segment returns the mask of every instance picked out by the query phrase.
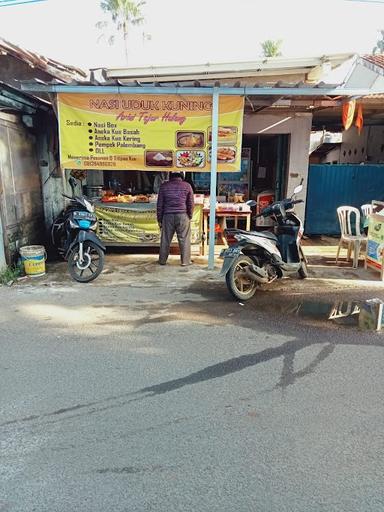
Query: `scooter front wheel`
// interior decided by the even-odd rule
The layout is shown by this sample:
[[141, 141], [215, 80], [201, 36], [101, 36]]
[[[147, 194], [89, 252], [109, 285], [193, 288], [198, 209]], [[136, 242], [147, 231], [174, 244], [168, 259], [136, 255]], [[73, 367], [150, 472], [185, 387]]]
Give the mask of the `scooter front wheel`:
[[104, 262], [104, 254], [103, 250], [91, 241], [85, 241], [83, 244], [83, 261], [80, 260], [80, 245], [78, 244], [74, 247], [69, 256], [68, 261], [68, 269], [72, 278], [78, 282], [85, 283], [89, 282], [97, 278], [103, 270]]
[[251, 299], [257, 291], [258, 283], [245, 275], [244, 271], [248, 266], [253, 265], [252, 259], [244, 255], [240, 255], [234, 261], [226, 276], [226, 283], [228, 289], [235, 299], [245, 301]]

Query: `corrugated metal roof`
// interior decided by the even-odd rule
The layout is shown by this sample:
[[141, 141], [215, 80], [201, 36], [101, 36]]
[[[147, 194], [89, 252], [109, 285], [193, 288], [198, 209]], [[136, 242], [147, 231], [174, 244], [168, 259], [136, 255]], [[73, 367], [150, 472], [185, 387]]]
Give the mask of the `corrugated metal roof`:
[[24, 62], [30, 66], [37, 68], [47, 73], [63, 82], [69, 82], [74, 79], [80, 81], [86, 77], [87, 73], [82, 69], [69, 65], [67, 65], [22, 48], [1, 38], [0, 39], [0, 55], [10, 55]]
[[142, 83], [155, 82], [172, 82], [194, 80], [219, 80], [246, 78], [253, 79], [263, 77], [268, 81], [267, 77], [271, 77], [270, 82], [277, 76], [283, 77], [288, 76], [305, 76], [306, 81], [315, 82], [321, 80], [321, 75], [339, 66], [348, 60], [354, 57], [354, 54], [336, 54], [317, 57], [283, 58], [279, 57], [271, 58], [265, 58], [249, 62], [210, 63], [191, 65], [165, 66], [154, 66], [134, 68], [112, 68], [103, 70], [106, 79], [118, 79], [124, 83], [135, 81]]

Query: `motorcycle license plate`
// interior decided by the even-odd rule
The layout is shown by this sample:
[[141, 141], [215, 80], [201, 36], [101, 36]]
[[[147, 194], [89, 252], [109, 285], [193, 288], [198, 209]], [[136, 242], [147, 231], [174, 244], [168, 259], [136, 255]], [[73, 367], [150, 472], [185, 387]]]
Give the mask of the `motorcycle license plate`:
[[225, 258], [229, 257], [232, 258], [237, 257], [240, 253], [241, 251], [239, 247], [229, 247], [227, 248], [222, 250], [220, 254], [220, 258]]
[[238, 258], [237, 257], [241, 252], [240, 248], [236, 247], [230, 247], [222, 251], [221, 256], [224, 259], [222, 267], [220, 274], [220, 276], [225, 276], [231, 267], [234, 259]]
[[92, 213], [85, 211], [77, 211], [73, 212], [73, 218], [77, 220], [87, 220], [92, 221], [96, 220], [96, 216]]

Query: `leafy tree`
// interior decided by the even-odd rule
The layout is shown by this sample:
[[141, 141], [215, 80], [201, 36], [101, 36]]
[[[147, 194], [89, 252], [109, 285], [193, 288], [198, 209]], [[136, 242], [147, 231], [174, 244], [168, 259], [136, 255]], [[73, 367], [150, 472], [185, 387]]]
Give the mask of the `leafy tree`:
[[375, 47], [372, 49], [373, 54], [383, 54], [384, 52], [384, 30], [380, 30], [381, 35], [381, 39], [378, 40]]
[[261, 43], [262, 51], [264, 57], [278, 57], [282, 55], [281, 48], [283, 41], [281, 40], [267, 40]]
[[[100, 4], [103, 11], [111, 15], [112, 21], [119, 34], [122, 34], [124, 44], [126, 63], [128, 63], [128, 37], [130, 29], [130, 26], [139, 25], [144, 22], [144, 17], [142, 13], [142, 8], [146, 2], [143, 0], [138, 1], [124, 0], [102, 0]], [[96, 26], [101, 30], [106, 29], [109, 25], [108, 21], [98, 22]], [[114, 44], [115, 40], [115, 36], [113, 35], [108, 38], [109, 44]]]

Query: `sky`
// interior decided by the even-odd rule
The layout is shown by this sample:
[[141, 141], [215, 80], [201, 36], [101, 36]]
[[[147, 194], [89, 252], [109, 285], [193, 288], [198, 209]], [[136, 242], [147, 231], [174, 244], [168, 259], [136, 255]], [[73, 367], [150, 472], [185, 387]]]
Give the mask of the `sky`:
[[[384, 27], [384, 1], [321, 0], [207, 0], [147, 0], [144, 10], [145, 24], [132, 29], [130, 40], [129, 66], [169, 65], [258, 60], [261, 53], [260, 43], [266, 39], [283, 39], [283, 57], [316, 56], [333, 53], [371, 53], [378, 37], [378, 30]], [[54, 59], [85, 68], [110, 67], [126, 67], [122, 43], [109, 46], [101, 31], [96, 28], [96, 22], [109, 19], [101, 10], [99, 0], [46, 0], [38, 3], [0, 7], [0, 37]], [[146, 39], [142, 34], [150, 34], [151, 40]]]

